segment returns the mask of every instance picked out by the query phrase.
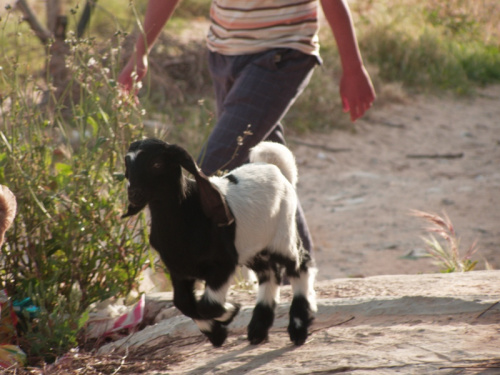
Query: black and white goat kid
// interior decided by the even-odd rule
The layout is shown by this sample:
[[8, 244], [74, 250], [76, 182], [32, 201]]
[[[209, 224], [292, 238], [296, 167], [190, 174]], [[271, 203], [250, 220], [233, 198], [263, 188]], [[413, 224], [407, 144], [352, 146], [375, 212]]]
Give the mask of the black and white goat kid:
[[[132, 143], [125, 158], [129, 205], [125, 217], [139, 213], [144, 207], [149, 206], [151, 217], [150, 243], [159, 253], [170, 273], [174, 291], [174, 304], [185, 315], [192, 318], [214, 346], [221, 346], [227, 337], [227, 326], [239, 311], [239, 305], [226, 301], [226, 295], [238, 264], [247, 266], [256, 272], [259, 282], [257, 301], [248, 329], [248, 340], [255, 345], [265, 340], [273, 323], [283, 269], [293, 289], [294, 296], [291, 304], [288, 331], [293, 344], [300, 345], [305, 342], [316, 306], [313, 285], [315, 273], [310, 256], [303, 248], [297, 232], [295, 218], [297, 199], [295, 188], [297, 177], [297, 168], [292, 154], [286, 147], [276, 143], [264, 142], [256, 146], [250, 153], [250, 162], [221, 177], [206, 177], [199, 169], [192, 157], [181, 147], [155, 139], [148, 139]], [[195, 280], [205, 280], [204, 295], [197, 301], [194, 292]], [[194, 181], [182, 175], [182, 167], [194, 176]]]

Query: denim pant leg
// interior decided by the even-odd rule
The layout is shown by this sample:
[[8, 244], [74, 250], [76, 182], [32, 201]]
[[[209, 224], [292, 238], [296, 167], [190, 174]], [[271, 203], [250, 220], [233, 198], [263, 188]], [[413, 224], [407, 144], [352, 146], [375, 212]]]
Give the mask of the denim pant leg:
[[[217, 102], [217, 121], [212, 132], [209, 137], [200, 157], [200, 164], [205, 173], [212, 174], [221, 169], [231, 170], [247, 161], [249, 149], [270, 136], [277, 127], [282, 131], [280, 121], [307, 85], [317, 62], [317, 58], [292, 49], [275, 49], [259, 54], [236, 56], [227, 56], [214, 53], [209, 54], [209, 64], [215, 89]], [[238, 148], [238, 137], [244, 137], [242, 144]], [[252, 133], [248, 136], [243, 136], [247, 128]]]
[[[285, 144], [283, 128], [280, 122], [290, 107], [308, 84], [314, 68], [318, 63], [317, 58], [292, 49], [275, 49], [259, 54], [236, 56], [226, 56], [210, 52], [209, 63], [216, 95], [218, 120], [199, 157], [199, 162], [203, 171], [209, 175], [219, 170], [231, 170], [246, 162], [248, 158], [249, 149], [263, 140], [270, 140]], [[312, 248], [312, 241], [300, 203], [297, 212], [298, 230], [304, 246], [309, 252]], [[248, 129], [251, 135], [244, 135]]]

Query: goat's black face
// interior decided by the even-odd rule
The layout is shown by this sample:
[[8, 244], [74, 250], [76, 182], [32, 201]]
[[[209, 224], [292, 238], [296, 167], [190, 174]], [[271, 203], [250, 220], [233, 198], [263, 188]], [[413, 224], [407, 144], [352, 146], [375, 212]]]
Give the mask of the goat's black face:
[[154, 200], [168, 201], [175, 204], [185, 198], [181, 167], [194, 176], [199, 189], [200, 201], [205, 215], [220, 225], [229, 225], [234, 219], [222, 193], [209, 180], [199, 169], [194, 160], [185, 149], [179, 146], [168, 144], [157, 139], [147, 139], [132, 143], [125, 158], [126, 168], [126, 177], [129, 182], [128, 190], [129, 204], [128, 211], [123, 217], [131, 216], [138, 213], [149, 203]]
[[125, 164], [126, 168], [125, 175], [128, 181], [128, 187], [127, 189], [129, 202], [128, 211], [122, 216], [125, 217], [137, 214], [153, 199], [161, 194], [166, 194], [165, 187], [169, 181], [178, 181], [180, 174], [180, 167], [178, 163], [172, 162], [168, 156], [170, 145], [155, 139], [142, 140], [132, 143], [125, 158]]

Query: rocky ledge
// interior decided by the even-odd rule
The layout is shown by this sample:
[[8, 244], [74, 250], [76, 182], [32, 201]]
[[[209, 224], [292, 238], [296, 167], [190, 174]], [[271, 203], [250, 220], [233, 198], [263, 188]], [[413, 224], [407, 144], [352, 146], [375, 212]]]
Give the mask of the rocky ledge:
[[178, 314], [171, 302], [171, 292], [147, 295], [147, 305], [150, 317], [155, 316], [159, 322], [125, 338], [102, 347], [99, 353], [132, 353], [165, 360], [165, 374], [339, 374], [472, 374], [500, 374], [500, 271], [477, 271], [466, 273], [378, 276], [359, 279], [339, 279], [317, 283], [318, 311], [308, 340], [303, 346], [295, 347], [290, 342], [286, 331], [291, 292], [289, 287], [283, 287], [274, 325], [266, 343], [254, 347], [246, 341], [246, 328], [251, 316], [255, 295], [252, 291], [232, 290], [230, 298], [244, 305], [240, 313], [231, 325], [228, 340], [221, 348], [213, 348], [198, 330], [191, 320]]

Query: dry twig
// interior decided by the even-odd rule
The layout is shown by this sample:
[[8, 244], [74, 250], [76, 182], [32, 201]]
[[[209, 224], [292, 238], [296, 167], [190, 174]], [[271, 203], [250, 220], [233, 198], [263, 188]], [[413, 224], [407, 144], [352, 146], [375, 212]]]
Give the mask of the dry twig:
[[437, 154], [410, 154], [406, 155], [407, 158], [420, 159], [454, 159], [461, 158], [465, 155], [462, 151], [461, 153], [457, 153]]
[[327, 146], [307, 142], [295, 139], [290, 139], [290, 142], [300, 145], [306, 146], [308, 147], [315, 148], [334, 153], [343, 152], [348, 152], [353, 150], [349, 148], [334, 148]]
[[490, 310], [500, 303], [500, 300], [494, 303], [482, 312], [475, 318], [479, 319], [480, 318]]
[[41, 25], [37, 18], [29, 6], [26, 0], [18, 0], [17, 5], [18, 9], [23, 13], [24, 18], [28, 23], [37, 36], [43, 44], [47, 44], [52, 35], [50, 31]]

